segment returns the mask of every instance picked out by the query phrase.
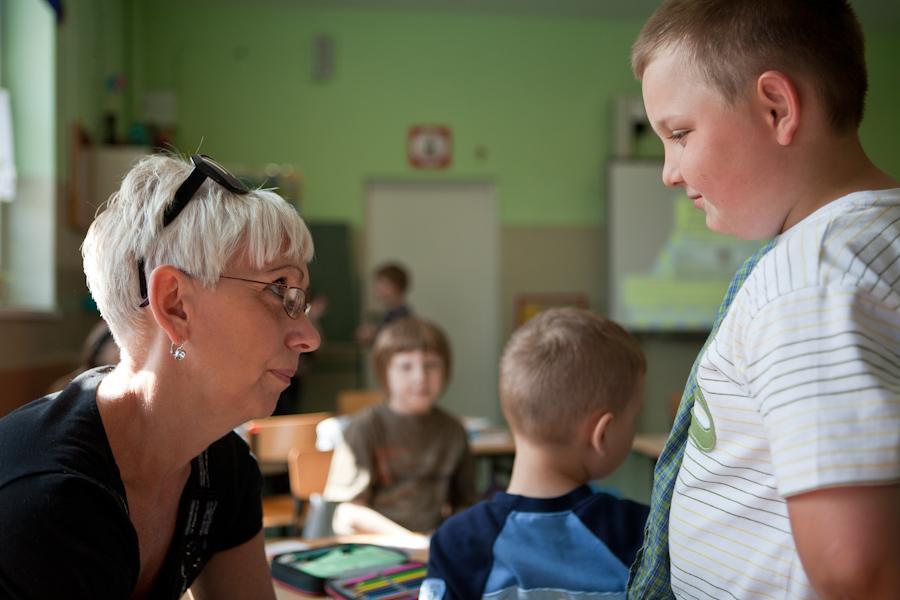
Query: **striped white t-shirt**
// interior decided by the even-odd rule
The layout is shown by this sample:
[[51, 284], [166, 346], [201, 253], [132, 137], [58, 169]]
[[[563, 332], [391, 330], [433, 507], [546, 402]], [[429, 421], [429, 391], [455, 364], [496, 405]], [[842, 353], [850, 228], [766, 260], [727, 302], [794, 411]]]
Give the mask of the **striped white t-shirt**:
[[875, 192], [857, 192], [829, 203], [780, 236], [743, 285], [715, 337], [701, 359], [690, 436], [676, 484], [670, 515], [671, 584], [678, 598], [815, 598], [794, 546], [785, 498], [803, 492], [833, 486], [900, 481], [900, 189]]

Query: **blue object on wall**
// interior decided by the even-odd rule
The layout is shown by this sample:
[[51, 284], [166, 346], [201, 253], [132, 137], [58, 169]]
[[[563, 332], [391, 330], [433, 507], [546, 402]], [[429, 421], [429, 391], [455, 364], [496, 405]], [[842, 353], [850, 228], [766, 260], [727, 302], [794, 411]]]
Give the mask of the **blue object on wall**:
[[62, 0], [48, 0], [48, 2], [55, 13], [56, 17], [57, 23], [61, 23], [63, 19], [64, 13], [64, 9], [62, 4]]

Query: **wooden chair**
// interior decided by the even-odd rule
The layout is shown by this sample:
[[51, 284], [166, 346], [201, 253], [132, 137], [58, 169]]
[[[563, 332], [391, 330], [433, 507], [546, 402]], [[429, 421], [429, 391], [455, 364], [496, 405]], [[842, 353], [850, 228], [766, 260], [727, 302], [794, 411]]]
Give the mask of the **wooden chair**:
[[307, 450], [293, 449], [290, 454], [288, 468], [292, 496], [296, 499], [303, 501], [308, 500], [312, 494], [322, 494], [325, 490], [333, 453], [332, 451]]
[[320, 412], [291, 415], [276, 416], [253, 420], [247, 423], [247, 429], [251, 448], [260, 464], [282, 465], [282, 472], [286, 471], [289, 453], [292, 448], [314, 448], [316, 439], [316, 426], [323, 420], [332, 416], [331, 412]]
[[[264, 476], [287, 472], [289, 454], [293, 448], [304, 451], [315, 450], [316, 426], [324, 419], [330, 417], [332, 413], [322, 412], [293, 415], [278, 416], [254, 420], [247, 423], [250, 446], [259, 463]], [[289, 494], [282, 494], [263, 497], [263, 528], [290, 527], [298, 524], [298, 513], [296, 500]]]
[[351, 414], [369, 406], [383, 402], [384, 395], [382, 391], [378, 390], [341, 390], [337, 396], [337, 413], [343, 415]]
[[[317, 517], [312, 512], [313, 505], [310, 501], [312, 497], [318, 495], [319, 502], [324, 502], [321, 497], [325, 489], [332, 459], [333, 451], [305, 450], [294, 448], [289, 454], [288, 469], [291, 491], [295, 504], [299, 506], [300, 517], [299, 522], [305, 525]], [[320, 530], [324, 525], [330, 532], [330, 515], [320, 515], [319, 518], [329, 518], [329, 524], [317, 524]]]

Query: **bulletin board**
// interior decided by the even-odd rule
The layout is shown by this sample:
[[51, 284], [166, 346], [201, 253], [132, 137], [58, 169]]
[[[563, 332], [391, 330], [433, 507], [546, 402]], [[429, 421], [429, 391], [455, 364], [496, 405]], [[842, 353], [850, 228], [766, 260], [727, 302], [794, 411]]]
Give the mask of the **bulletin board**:
[[516, 296], [515, 305], [515, 327], [519, 327], [541, 312], [550, 308], [567, 307], [588, 308], [588, 299], [586, 294], [581, 292], [572, 292], [570, 293], [524, 293]]
[[662, 181], [662, 162], [657, 160], [617, 160], [609, 163], [607, 174], [608, 190], [607, 201], [609, 300], [611, 317], [633, 331], [660, 332], [701, 332], [709, 330], [732, 276], [747, 257], [759, 247], [760, 242], [739, 240], [712, 232], [707, 228], [703, 211], [694, 207], [682, 190], [665, 187]]

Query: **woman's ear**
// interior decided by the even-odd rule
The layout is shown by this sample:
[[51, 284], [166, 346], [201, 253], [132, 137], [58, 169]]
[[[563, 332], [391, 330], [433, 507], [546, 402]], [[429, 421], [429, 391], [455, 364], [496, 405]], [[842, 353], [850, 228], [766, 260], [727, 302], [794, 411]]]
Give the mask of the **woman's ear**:
[[775, 140], [782, 146], [790, 145], [800, 124], [800, 98], [796, 84], [786, 75], [778, 71], [766, 71], [758, 77], [756, 84], [756, 100], [761, 103], [762, 110], [766, 111], [767, 121], [775, 136]]
[[606, 441], [610, 425], [615, 417], [612, 412], [604, 412], [590, 421], [589, 430], [589, 440], [592, 447], [599, 457], [605, 457], [608, 452]]
[[148, 280], [149, 304], [153, 317], [172, 343], [180, 345], [189, 339], [190, 322], [192, 290], [193, 283], [187, 275], [175, 267], [168, 265], [162, 265], [155, 268], [150, 274]]

